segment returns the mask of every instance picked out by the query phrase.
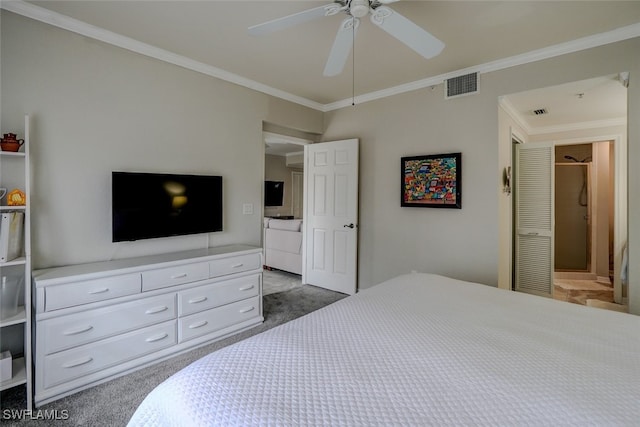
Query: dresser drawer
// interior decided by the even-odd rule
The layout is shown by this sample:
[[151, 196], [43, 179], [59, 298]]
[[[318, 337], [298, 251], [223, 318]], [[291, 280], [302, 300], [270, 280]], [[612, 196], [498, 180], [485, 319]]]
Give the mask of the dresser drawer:
[[139, 357], [176, 344], [176, 329], [175, 320], [110, 338], [91, 344], [46, 356], [44, 362], [44, 387], [48, 388]]
[[45, 311], [51, 311], [74, 306], [140, 293], [141, 289], [141, 278], [139, 273], [121, 275], [104, 278], [82, 281], [55, 286], [50, 286], [45, 288]]
[[233, 279], [218, 283], [202, 286], [179, 292], [178, 299], [179, 315], [183, 316], [206, 310], [254, 296], [258, 295], [260, 283], [260, 274]]
[[40, 321], [39, 332], [43, 334], [43, 344], [45, 354], [49, 354], [98, 340], [128, 331], [171, 320], [176, 318], [176, 308], [175, 297], [172, 293], [102, 308]]
[[241, 255], [220, 259], [213, 260], [209, 262], [211, 277], [215, 277], [246, 271], [257, 269], [262, 267], [262, 258], [260, 253]]
[[178, 320], [179, 340], [181, 342], [203, 335], [213, 332], [258, 316], [260, 315], [260, 301], [258, 296], [252, 298], [188, 316]]
[[207, 262], [200, 262], [158, 269], [142, 272], [142, 290], [145, 291], [162, 288], [207, 279], [209, 276], [209, 266]]

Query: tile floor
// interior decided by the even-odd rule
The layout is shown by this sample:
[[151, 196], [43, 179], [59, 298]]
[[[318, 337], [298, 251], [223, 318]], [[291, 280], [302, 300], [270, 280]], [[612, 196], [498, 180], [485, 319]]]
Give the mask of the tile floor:
[[588, 299], [594, 299], [606, 302], [613, 302], [613, 286], [602, 284], [594, 280], [557, 279], [554, 280], [554, 299], [585, 305]]

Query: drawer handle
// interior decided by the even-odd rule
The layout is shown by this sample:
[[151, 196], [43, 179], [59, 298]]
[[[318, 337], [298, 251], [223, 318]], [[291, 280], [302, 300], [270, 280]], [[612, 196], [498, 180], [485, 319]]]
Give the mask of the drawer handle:
[[256, 308], [252, 306], [252, 307], [245, 308], [240, 310], [239, 312], [245, 314], [243, 313], [247, 313], [254, 310]]
[[166, 311], [169, 308], [166, 306], [161, 306], [153, 308], [152, 308], [145, 311], [145, 314], [154, 314]]
[[231, 266], [233, 267], [231, 268], [239, 268], [245, 265], [243, 263], [239, 263]]
[[154, 342], [162, 340], [169, 336], [169, 334], [165, 333], [164, 334], [155, 336], [156, 337], [150, 337], [145, 340], [147, 342]]
[[86, 357], [86, 358], [67, 363], [68, 364], [63, 364], [62, 367], [67, 368], [72, 368], [86, 364], [87, 364], [93, 361], [93, 357]]
[[195, 323], [188, 326], [189, 329], [196, 329], [204, 326], [208, 324], [208, 322], [206, 321], [200, 321], [202, 322]]
[[188, 276], [188, 273], [180, 273], [182, 274], [173, 275], [169, 278], [173, 279], [177, 279], [184, 278]]
[[255, 287], [252, 285], [248, 285], [250, 286], [246, 286], [243, 288], [237, 289], [240, 291], [249, 291]]
[[198, 297], [191, 299], [189, 299], [188, 302], [190, 304], [194, 304], [203, 302], [207, 300], [208, 298], [205, 296], [200, 296], [202, 297]]
[[104, 287], [106, 288], [97, 289], [90, 291], [89, 292], [90, 295], [105, 293], [109, 291], [109, 288]]
[[67, 336], [80, 334], [86, 332], [87, 332], [93, 329], [93, 326], [90, 325], [85, 327], [71, 330], [63, 332], [63, 335]]

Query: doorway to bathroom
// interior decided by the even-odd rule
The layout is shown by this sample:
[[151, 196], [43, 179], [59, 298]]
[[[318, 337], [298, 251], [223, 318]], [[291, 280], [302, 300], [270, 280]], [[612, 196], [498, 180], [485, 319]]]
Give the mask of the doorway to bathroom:
[[616, 303], [612, 309], [624, 310], [628, 295], [624, 271], [627, 234], [627, 143], [626, 139], [627, 105], [626, 88], [620, 73], [506, 96], [500, 100], [502, 110], [508, 118], [512, 158], [510, 166], [503, 173], [504, 194], [511, 195], [511, 289], [585, 305]]
[[555, 146], [555, 196], [554, 211], [555, 221], [554, 244], [554, 284], [553, 297], [560, 300], [582, 304], [591, 303], [595, 300], [609, 303], [614, 301], [613, 276], [614, 272], [613, 257], [614, 235], [614, 202], [615, 146], [612, 140], [595, 142]]
[[586, 273], [591, 271], [592, 219], [594, 215], [592, 211], [593, 204], [591, 167], [592, 161], [592, 144], [576, 144], [578, 145], [555, 146], [555, 222], [556, 226], [555, 241], [554, 268], [556, 272], [577, 272]]

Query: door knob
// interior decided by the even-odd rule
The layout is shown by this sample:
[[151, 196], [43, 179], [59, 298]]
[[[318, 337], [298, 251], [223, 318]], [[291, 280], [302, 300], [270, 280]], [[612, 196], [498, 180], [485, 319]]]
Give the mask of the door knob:
[[354, 227], [355, 229], [355, 225], [352, 223], [351, 223], [347, 225], [342, 226], [344, 227], [353, 229]]

